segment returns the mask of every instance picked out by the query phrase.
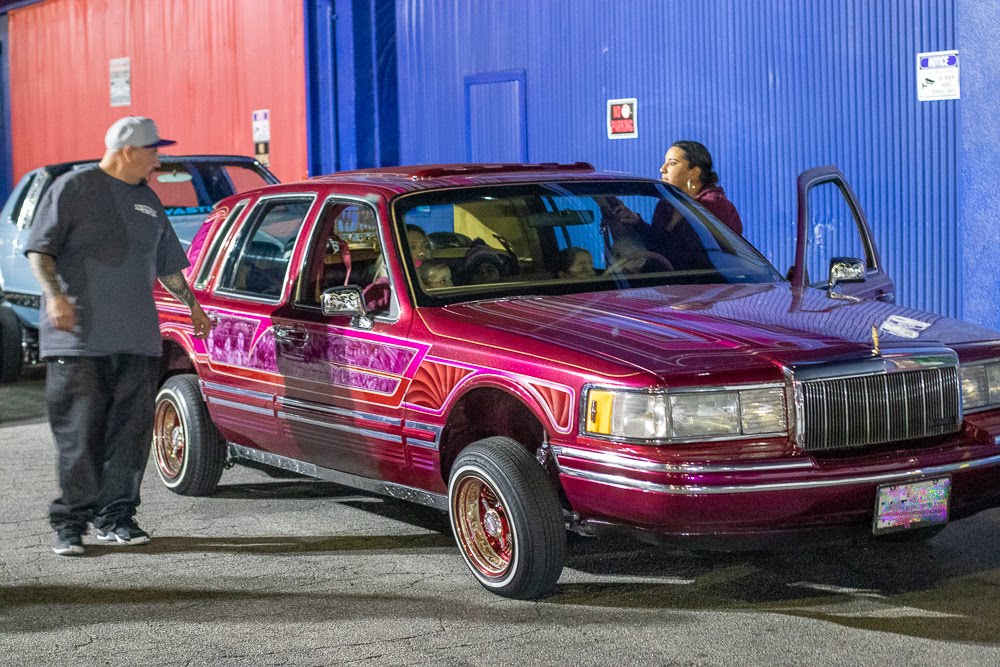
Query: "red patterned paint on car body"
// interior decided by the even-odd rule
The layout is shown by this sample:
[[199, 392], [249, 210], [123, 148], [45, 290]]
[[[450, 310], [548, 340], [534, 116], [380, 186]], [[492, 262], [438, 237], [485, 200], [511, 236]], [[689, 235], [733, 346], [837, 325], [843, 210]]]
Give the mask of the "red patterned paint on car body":
[[[583, 165], [432, 165], [347, 172], [265, 188], [223, 201], [192, 243], [192, 275], [198, 299], [221, 323], [207, 342], [192, 339], [180, 306], [161, 294], [162, 325], [169, 368], [197, 373], [212, 421], [238, 455], [273, 464], [351, 475], [379, 491], [442, 507], [451, 465], [466, 446], [493, 435], [511, 437], [537, 456], [561, 497], [569, 526], [584, 532], [610, 527], [634, 529], [665, 537], [746, 540], [802, 532], [871, 531], [878, 486], [941, 477], [951, 478], [950, 516], [954, 519], [1000, 502], [1000, 409], [961, 410], [963, 367], [1000, 359], [1000, 334], [868, 297], [862, 288], [879, 284], [873, 266], [853, 297], [850, 284], [822, 288], [784, 281], [763, 258], [682, 196], [653, 180], [594, 172]], [[704, 270], [612, 276], [610, 199], [621, 198], [644, 225], [653, 209], [641, 199], [666, 197], [702, 237], [714, 262]], [[713, 419], [737, 419], [735, 437], [631, 436], [597, 432], [597, 411], [609, 409], [592, 397], [602, 392], [645, 392], [666, 397], [668, 430], [684, 419], [707, 432]], [[285, 200], [304, 202], [297, 234], [273, 246], [282, 255], [283, 279], [273, 294], [254, 295], [235, 267], [250, 251], [243, 235]], [[323, 313], [321, 293], [384, 261], [393, 298], [391, 309], [366, 320]], [[514, 256], [519, 273], [491, 283], [422, 288], [421, 263], [446, 264], [458, 278], [470, 246], [478, 240], [496, 254]], [[583, 281], [558, 277], [555, 251], [590, 241], [596, 275]], [[676, 396], [709, 390], [736, 406], [737, 416], [710, 405], [711, 418], [685, 415]], [[407, 225], [420, 221], [435, 247], [430, 260], [410, 257]], [[955, 415], [920, 402], [918, 393], [937, 377]], [[783, 417], [769, 412], [776, 403], [744, 404], [758, 387], [783, 392]], [[350, 239], [352, 261], [320, 246], [330, 230]], [[785, 430], [755, 435], [748, 425], [758, 410]], [[826, 429], [814, 424], [824, 410], [842, 415]], [[918, 426], [887, 413], [922, 410]], [[834, 430], [840, 440], [819, 447], [815, 442]], [[856, 434], [860, 409], [868, 434]], [[871, 435], [885, 426], [890, 436]]]

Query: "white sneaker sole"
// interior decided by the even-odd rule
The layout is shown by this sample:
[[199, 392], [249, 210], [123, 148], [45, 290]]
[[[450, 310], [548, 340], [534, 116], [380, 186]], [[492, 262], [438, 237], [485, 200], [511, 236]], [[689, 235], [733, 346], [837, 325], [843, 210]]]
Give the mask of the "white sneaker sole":
[[62, 547], [53, 547], [53, 552], [57, 555], [69, 556], [76, 555], [82, 555], [84, 552], [84, 547], [81, 545], [73, 545], [64, 548]]
[[125, 540], [121, 538], [113, 532], [105, 533], [97, 532], [97, 538], [99, 541], [124, 546], [131, 546], [145, 544], [150, 541], [150, 537], [146, 536], [142, 537], [137, 537], [130, 540]]

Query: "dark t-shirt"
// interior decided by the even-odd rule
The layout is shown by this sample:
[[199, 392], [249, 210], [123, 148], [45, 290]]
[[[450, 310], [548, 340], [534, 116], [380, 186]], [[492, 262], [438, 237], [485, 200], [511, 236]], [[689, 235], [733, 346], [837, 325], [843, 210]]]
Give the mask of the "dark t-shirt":
[[116, 354], [162, 355], [162, 346], [152, 291], [157, 278], [177, 273], [187, 267], [189, 263], [157, 196], [146, 184], [131, 185], [109, 175], [97, 166], [65, 174], [54, 182], [39, 204], [25, 252], [37, 252], [53, 256], [64, 291], [76, 310], [77, 326], [71, 333], [54, 329], [46, 314], [44, 296], [40, 321], [40, 356], [96, 356]]

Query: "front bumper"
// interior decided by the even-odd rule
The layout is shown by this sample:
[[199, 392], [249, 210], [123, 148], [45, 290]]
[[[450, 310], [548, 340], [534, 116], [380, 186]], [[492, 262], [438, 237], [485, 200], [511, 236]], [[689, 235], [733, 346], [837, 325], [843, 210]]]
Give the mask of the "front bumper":
[[1000, 505], [1000, 416], [984, 413], [967, 417], [963, 431], [916, 449], [883, 449], [872, 453], [848, 452], [838, 457], [788, 456], [771, 460], [706, 462], [676, 460], [660, 448], [652, 448], [648, 455], [575, 445], [554, 445], [553, 449], [564, 493], [583, 526], [631, 528], [662, 536], [710, 537], [779, 535], [804, 532], [834, 532], [844, 529], [870, 534], [878, 486], [949, 476], [952, 480], [949, 519], [960, 518], [986, 508]]

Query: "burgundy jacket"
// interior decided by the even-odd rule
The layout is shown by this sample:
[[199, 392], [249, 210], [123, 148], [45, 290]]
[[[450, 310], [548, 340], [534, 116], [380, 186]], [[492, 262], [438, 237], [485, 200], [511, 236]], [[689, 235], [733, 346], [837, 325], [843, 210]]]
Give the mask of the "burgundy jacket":
[[722, 187], [715, 185], [703, 188], [695, 198], [705, 208], [736, 232], [742, 235], [743, 225], [736, 208], [726, 196]]

